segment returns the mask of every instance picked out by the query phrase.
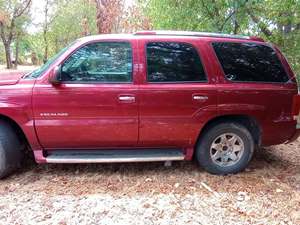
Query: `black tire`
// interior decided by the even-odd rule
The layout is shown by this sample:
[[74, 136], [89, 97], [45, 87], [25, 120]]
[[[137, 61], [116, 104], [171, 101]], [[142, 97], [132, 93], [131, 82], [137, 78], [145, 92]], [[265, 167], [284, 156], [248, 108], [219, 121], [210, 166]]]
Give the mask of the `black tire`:
[[0, 120], [0, 179], [1, 179], [7, 176], [13, 172], [20, 167], [23, 159], [23, 153], [22, 144], [19, 138], [18, 137], [16, 132], [12, 125], [6, 121]]
[[[255, 147], [254, 139], [248, 129], [244, 126], [238, 123], [232, 122], [226, 122], [213, 125], [206, 129], [203, 134], [200, 138], [197, 144], [196, 149], [196, 158], [200, 166], [202, 166], [206, 171], [210, 173], [219, 175], [234, 174], [243, 171], [247, 166], [253, 155]], [[242, 143], [244, 147], [242, 152], [239, 156], [239, 158], [233, 165], [221, 166], [217, 162], [213, 160], [211, 155], [211, 151], [215, 151], [212, 145], [223, 134], [227, 134], [230, 133], [238, 136], [243, 143]]]

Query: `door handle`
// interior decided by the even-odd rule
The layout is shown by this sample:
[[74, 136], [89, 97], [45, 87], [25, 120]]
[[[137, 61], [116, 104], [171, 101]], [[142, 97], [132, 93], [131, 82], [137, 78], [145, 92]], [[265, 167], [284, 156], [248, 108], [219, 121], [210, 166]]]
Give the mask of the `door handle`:
[[126, 95], [122, 95], [118, 97], [118, 98], [120, 102], [135, 102], [135, 96]]
[[208, 100], [208, 96], [198, 95], [193, 95], [193, 100], [201, 101], [205, 101]]

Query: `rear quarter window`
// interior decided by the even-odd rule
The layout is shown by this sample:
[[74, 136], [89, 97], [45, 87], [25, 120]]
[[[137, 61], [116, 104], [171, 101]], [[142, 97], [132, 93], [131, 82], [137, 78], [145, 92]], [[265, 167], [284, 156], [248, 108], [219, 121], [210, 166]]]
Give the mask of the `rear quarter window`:
[[284, 69], [276, 53], [273, 48], [264, 45], [253, 43], [244, 43], [222, 42], [216, 42], [211, 44], [212, 45], [219, 61], [228, 80], [242, 82], [274, 82], [278, 83], [287, 82], [289, 78]]

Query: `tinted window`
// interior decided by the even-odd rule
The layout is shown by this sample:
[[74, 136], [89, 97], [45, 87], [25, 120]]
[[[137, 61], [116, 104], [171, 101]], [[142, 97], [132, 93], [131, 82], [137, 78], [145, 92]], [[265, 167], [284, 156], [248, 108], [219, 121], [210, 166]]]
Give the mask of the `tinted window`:
[[81, 48], [71, 55], [64, 63], [62, 67], [61, 79], [62, 81], [83, 82], [130, 82], [132, 75], [132, 53], [131, 48], [129, 43], [111, 42], [104, 42], [100, 43], [93, 43], [85, 46]]
[[153, 82], [173, 82], [196, 81], [205, 81], [206, 77], [200, 59], [196, 50], [191, 45], [182, 43], [168, 42], [153, 42], [147, 44], [147, 63], [148, 81]]
[[289, 78], [285, 72], [283, 67], [274, 50], [270, 47], [253, 43], [225, 43], [222, 42], [218, 43], [213, 43], [213, 47], [220, 62], [222, 66], [227, 79], [234, 81], [263, 82], [286, 82]]

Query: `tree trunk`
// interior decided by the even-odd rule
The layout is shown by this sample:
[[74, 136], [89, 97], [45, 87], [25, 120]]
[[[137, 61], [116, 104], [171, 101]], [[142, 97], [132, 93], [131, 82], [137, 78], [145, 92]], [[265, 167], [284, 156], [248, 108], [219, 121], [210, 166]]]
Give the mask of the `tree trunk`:
[[49, 2], [50, 4], [49, 0], [46, 0], [45, 11], [45, 15], [43, 31], [43, 38], [45, 47], [44, 52], [43, 63], [45, 64], [47, 62], [48, 58], [48, 41], [47, 37], [48, 27], [48, 18]]
[[277, 29], [281, 32], [279, 33], [283, 33], [283, 25], [278, 23], [277, 25]]
[[239, 25], [236, 19], [234, 21], [234, 33], [235, 35], [238, 34], [239, 29]]
[[43, 37], [45, 48], [44, 50], [43, 63], [46, 63], [48, 59], [48, 44], [47, 33], [47, 29], [48, 29], [46, 25], [43, 31]]
[[55, 52], [58, 52], [59, 50], [59, 41], [57, 37], [55, 39]]
[[48, 42], [44, 43], [46, 44], [45, 47], [44, 55], [43, 59], [43, 63], [46, 63], [48, 60]]
[[237, 20], [238, 8], [238, 4], [236, 0], [234, 3], [234, 7], [233, 12], [234, 12], [233, 16], [234, 28], [234, 34], [237, 34], [239, 29], [239, 24]]
[[267, 25], [260, 21], [260, 19], [255, 15], [253, 13], [251, 10], [252, 9], [247, 9], [247, 13], [250, 17], [254, 23], [256, 23], [260, 30], [268, 37], [272, 35], [272, 32], [268, 29]]
[[115, 24], [116, 26], [119, 15], [120, 16], [121, 14], [122, 16], [123, 6], [122, 0], [95, 0], [97, 13], [96, 14], [96, 23], [99, 35], [100, 34], [104, 34], [111, 33], [113, 30]]
[[99, 34], [104, 34], [111, 33], [111, 29], [110, 24], [111, 26], [111, 22], [110, 20], [112, 19], [108, 12], [109, 10], [109, 1], [105, 0], [96, 0], [97, 5], [95, 6], [97, 7], [96, 20], [97, 29]]
[[284, 34], [289, 34], [292, 30], [292, 25], [293, 24], [289, 23], [285, 25], [284, 28]]
[[15, 58], [14, 67], [17, 68], [19, 59], [19, 39], [17, 36], [16, 43], [15, 54]]
[[89, 29], [88, 19], [85, 15], [84, 18], [82, 20], [82, 36], [86, 36], [90, 34]]
[[7, 69], [11, 69], [12, 67], [11, 53], [10, 50], [10, 43], [5, 43], [4, 45], [5, 51], [6, 61]]

